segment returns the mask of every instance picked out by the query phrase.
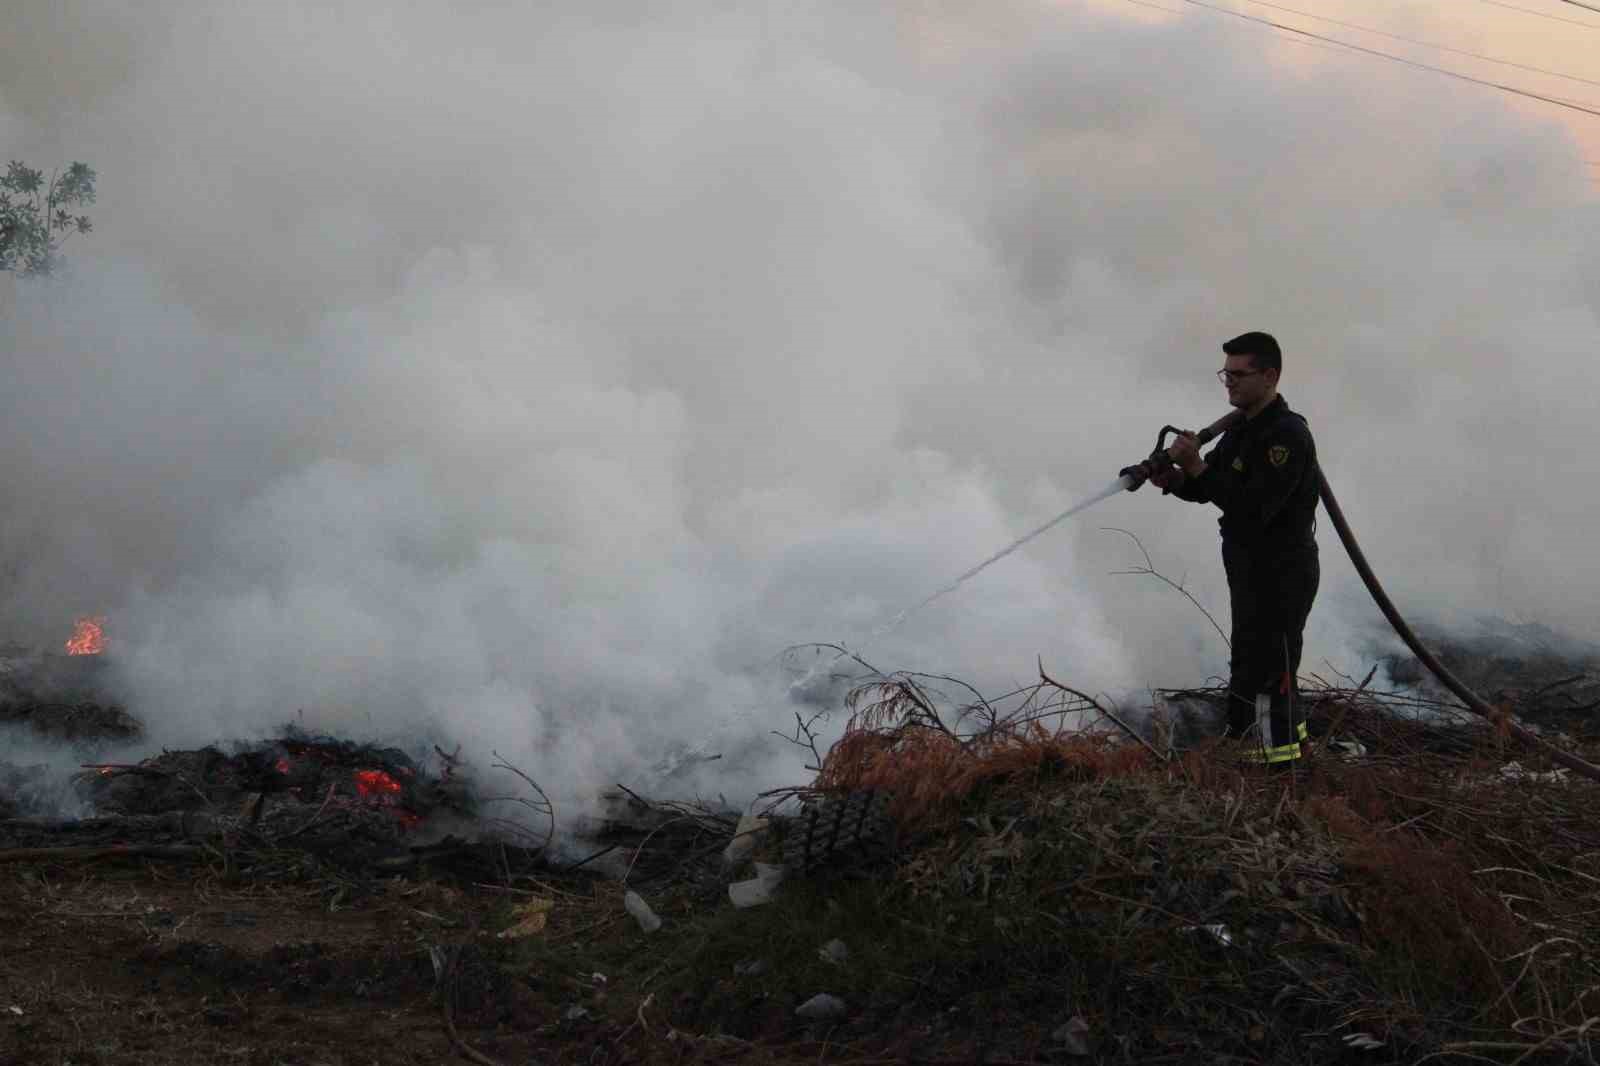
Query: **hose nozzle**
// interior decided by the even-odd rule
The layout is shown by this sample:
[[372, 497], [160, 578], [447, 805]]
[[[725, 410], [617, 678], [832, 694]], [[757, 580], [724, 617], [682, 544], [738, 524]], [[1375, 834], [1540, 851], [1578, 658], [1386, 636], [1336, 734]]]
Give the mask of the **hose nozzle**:
[[[1168, 469], [1174, 465], [1171, 457], [1168, 453], [1166, 441], [1168, 434], [1181, 435], [1187, 431], [1168, 425], [1163, 427], [1158, 435], [1155, 447], [1149, 456], [1139, 463], [1123, 468], [1118, 476], [1128, 479], [1127, 491], [1136, 491], [1153, 475]], [[1195, 434], [1197, 442], [1204, 445], [1244, 419], [1243, 411], [1235, 410]]]

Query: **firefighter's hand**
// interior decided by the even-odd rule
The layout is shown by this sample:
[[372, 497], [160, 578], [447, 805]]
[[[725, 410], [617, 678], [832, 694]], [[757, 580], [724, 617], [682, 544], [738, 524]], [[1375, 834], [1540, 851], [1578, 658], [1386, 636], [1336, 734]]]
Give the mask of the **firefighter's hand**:
[[1152, 473], [1149, 478], [1150, 483], [1166, 492], [1174, 491], [1185, 481], [1185, 475], [1177, 467], [1165, 467]]
[[1195, 435], [1191, 433], [1183, 433], [1175, 436], [1167, 451], [1174, 462], [1185, 474], [1192, 476], [1202, 469], [1202, 462], [1199, 452], [1199, 446]]

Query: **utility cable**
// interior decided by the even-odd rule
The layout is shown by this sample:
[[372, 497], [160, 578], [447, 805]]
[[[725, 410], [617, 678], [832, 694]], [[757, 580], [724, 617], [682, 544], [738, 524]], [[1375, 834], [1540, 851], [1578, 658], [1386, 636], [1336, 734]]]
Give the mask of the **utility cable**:
[[1417, 39], [1304, 11], [1263, 0], [1243, 0], [1253, 5], [1272, 9], [1403, 42], [1534, 73], [1556, 77], [1593, 86], [1600, 86], [1600, 80], [1592, 79], [1502, 59], [1480, 53]]
[[1563, 0], [1561, 1], [1584, 10], [1594, 12], [1600, 15], [1600, 7], [1595, 6], [1575, 0]]
[[1504, 0], [1479, 0], [1481, 3], [1571, 25], [1583, 27], [1595, 30], [1600, 30], [1600, 24], [1591, 22], [1567, 18], [1549, 13], [1504, 2]]
[[1600, 107], [1539, 93], [1494, 81], [1435, 66], [1295, 27], [1270, 19], [1241, 12], [1197, 0], [1180, 0], [1190, 5], [1307, 38], [1332, 44], [1349, 50], [1399, 63], [1417, 69], [1432, 72], [1456, 79], [1596, 117], [1600, 117]]

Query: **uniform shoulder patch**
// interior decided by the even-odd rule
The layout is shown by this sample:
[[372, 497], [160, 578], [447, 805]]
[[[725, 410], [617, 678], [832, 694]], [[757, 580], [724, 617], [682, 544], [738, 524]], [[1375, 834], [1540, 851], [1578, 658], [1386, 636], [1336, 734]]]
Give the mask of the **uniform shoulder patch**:
[[1234, 471], [1242, 473], [1245, 468], [1242, 458], [1236, 456], [1232, 461], [1231, 466]]
[[1282, 444], [1273, 446], [1268, 449], [1268, 459], [1272, 466], [1277, 467], [1281, 467], [1286, 464], [1290, 456], [1290, 451], [1288, 447]]

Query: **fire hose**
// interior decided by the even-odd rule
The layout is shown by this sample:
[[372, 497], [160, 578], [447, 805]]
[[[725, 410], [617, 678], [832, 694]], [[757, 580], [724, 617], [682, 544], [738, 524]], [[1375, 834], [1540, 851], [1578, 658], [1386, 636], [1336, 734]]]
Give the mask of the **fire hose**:
[[[1317, 472], [1320, 499], [1358, 573], [1386, 620], [1419, 661], [1454, 695], [1469, 709], [1555, 762], [1593, 780], [1600, 781], [1600, 767], [1555, 746], [1512, 719], [1507, 711], [1495, 707], [1476, 693], [1442, 663], [1422, 642], [1400, 614], [1367, 560], [1320, 466]], [[1136, 491], [1153, 474], [1174, 466], [1173, 461], [1167, 451], [1167, 433], [1180, 434], [1184, 432], [1168, 424], [1158, 435], [1156, 446], [1148, 458], [1121, 471], [1129, 491]], [[1244, 419], [1243, 412], [1235, 411], [1194, 434], [1198, 443], [1205, 444]]]

